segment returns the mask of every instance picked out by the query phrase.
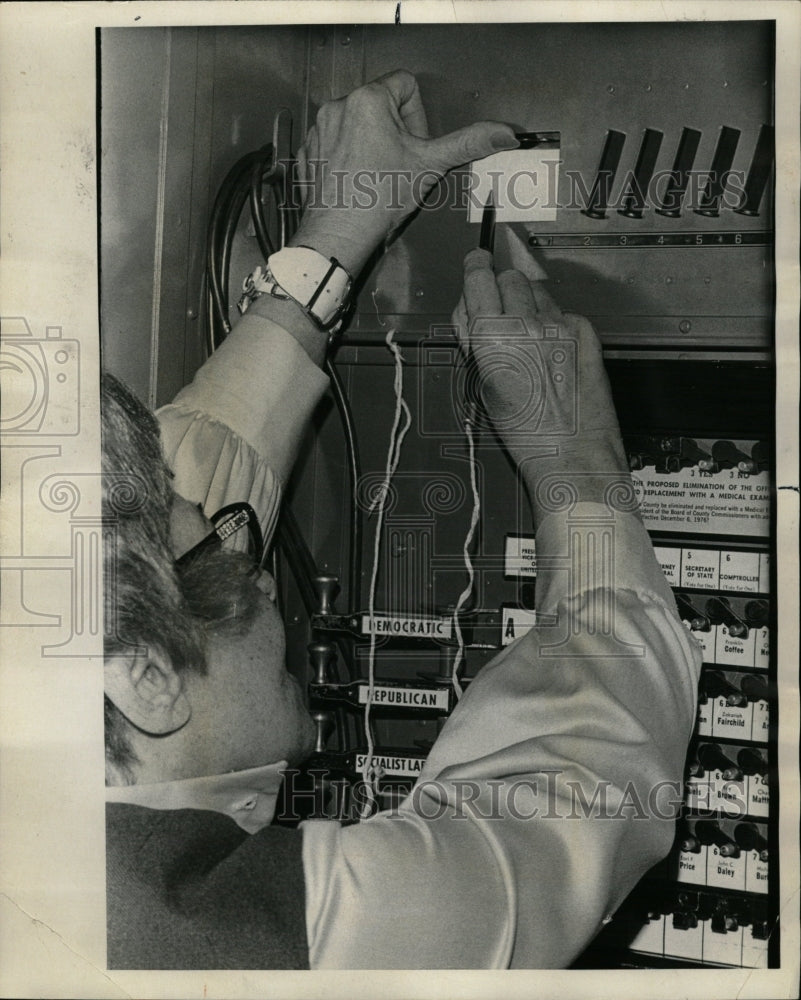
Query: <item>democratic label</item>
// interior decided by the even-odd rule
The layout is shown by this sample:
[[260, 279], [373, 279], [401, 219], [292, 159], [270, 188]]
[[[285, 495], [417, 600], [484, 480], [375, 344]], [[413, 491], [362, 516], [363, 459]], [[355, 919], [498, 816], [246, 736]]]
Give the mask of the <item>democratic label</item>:
[[745, 882], [745, 859], [743, 855], [739, 857], [725, 857], [721, 855], [718, 846], [712, 845], [709, 851], [707, 865], [707, 885], [712, 886], [743, 890]]
[[502, 606], [501, 611], [501, 646], [509, 645], [536, 625], [537, 620], [535, 611], [507, 606]]
[[[422, 770], [425, 762], [423, 758], [396, 756], [377, 753], [372, 756], [371, 763], [372, 768], [381, 769], [386, 775], [417, 777]], [[357, 771], [363, 771], [368, 758], [366, 754], [360, 753], [356, 755], [355, 767]]]
[[720, 697], [715, 700], [715, 705], [712, 729], [712, 735], [725, 737], [749, 739], [751, 733], [753, 712], [751, 703], [744, 706], [729, 706], [725, 697]]
[[507, 535], [505, 539], [504, 572], [507, 577], [535, 578], [537, 574], [535, 544], [534, 538], [530, 536]]
[[451, 618], [419, 618], [376, 615], [372, 617], [364, 614], [361, 626], [362, 634], [369, 635], [411, 638], [431, 638], [447, 640], [453, 637], [453, 626]]
[[713, 473], [694, 467], [675, 473], [661, 474], [647, 468], [631, 472], [644, 524], [649, 530], [764, 537], [769, 535], [770, 501], [770, 485], [768, 472], [748, 475], [736, 469], [728, 469]]
[[756, 639], [754, 630], [749, 630], [746, 636], [732, 636], [727, 624], [722, 624], [717, 628], [715, 647], [714, 663], [722, 665], [730, 665], [744, 667], [753, 667], [755, 660], [755, 651]]
[[[449, 692], [446, 688], [430, 689], [398, 687], [379, 685], [375, 685], [373, 689], [371, 701], [372, 706], [385, 706], [409, 708], [422, 708], [447, 710], [449, 706]], [[359, 684], [358, 689], [358, 704], [367, 704], [370, 690], [368, 684]]]

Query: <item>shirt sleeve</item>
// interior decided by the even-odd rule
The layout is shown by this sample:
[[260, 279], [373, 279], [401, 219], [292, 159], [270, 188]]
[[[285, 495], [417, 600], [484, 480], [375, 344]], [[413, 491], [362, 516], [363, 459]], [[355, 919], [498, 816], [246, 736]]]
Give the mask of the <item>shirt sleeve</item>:
[[329, 382], [290, 333], [276, 323], [256, 315], [246, 314], [198, 372], [190, 385], [180, 391], [173, 402], [157, 410], [165, 456], [175, 476], [175, 490], [190, 502], [201, 503], [208, 516], [229, 502], [248, 501], [259, 515], [266, 543], [274, 530], [282, 491], [290, 474], [307, 421]]
[[682, 792], [683, 763], [694, 720], [701, 657], [698, 645], [678, 619], [672, 597], [643, 526], [629, 513], [610, 514], [605, 506], [581, 503], [569, 514], [548, 516], [538, 532], [537, 626], [500, 653], [475, 677], [444, 727], [411, 794], [397, 810], [347, 828], [326, 820], [303, 824], [311, 968], [563, 968], [579, 954], [647, 870], [669, 851]]

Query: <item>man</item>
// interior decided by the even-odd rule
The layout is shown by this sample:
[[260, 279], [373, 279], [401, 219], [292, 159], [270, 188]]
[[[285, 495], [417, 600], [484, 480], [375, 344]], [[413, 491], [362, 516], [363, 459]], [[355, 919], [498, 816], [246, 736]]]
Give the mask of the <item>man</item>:
[[[372, 251], [415, 210], [413, 186], [368, 212], [329, 207], [348, 199], [357, 169], [432, 176], [517, 142], [508, 126], [483, 122], [439, 139], [429, 139], [415, 78], [398, 71], [322, 108], [299, 156], [302, 175], [314, 189], [291, 249], [312, 249], [270, 260], [271, 275], [252, 283], [249, 311], [191, 384], [158, 414], [165, 461], [158, 454], [155, 425], [120, 386], [108, 381], [104, 411], [106, 510], [115, 520], [117, 542], [106, 551], [111, 583], [105, 680], [107, 733], [108, 955], [110, 968], [530, 968], [567, 966], [597, 932], [638, 880], [670, 847], [686, 747], [694, 721], [700, 654], [680, 621], [644, 530], [627, 500], [628, 471], [597, 340], [585, 319], [563, 315], [541, 286], [513, 271], [495, 277], [489, 254], [476, 250], [465, 259], [464, 295], [456, 311], [461, 343], [484, 376], [486, 406], [531, 496], [538, 532], [537, 610], [547, 622], [508, 647], [479, 673], [443, 728], [413, 792], [397, 810], [345, 828], [335, 821], [309, 821], [297, 831], [269, 826], [283, 769], [309, 752], [313, 733], [298, 690], [283, 666], [284, 639], [270, 578], [256, 573], [246, 557], [205, 544], [212, 524], [204, 517], [235, 501], [251, 504], [268, 539], [303, 426], [326, 385], [320, 369], [328, 336], [302, 286], [286, 262], [323, 260], [319, 287], [330, 292], [325, 275], [340, 266], [355, 278]], [[513, 341], [521, 363], [543, 364], [551, 405], [543, 422], [527, 379], [492, 362]], [[558, 373], [557, 351], [540, 352], [545, 327], [576, 344], [577, 369]], [[139, 499], [117, 503], [112, 489], [122, 481]], [[311, 172], [319, 159], [329, 170]]]

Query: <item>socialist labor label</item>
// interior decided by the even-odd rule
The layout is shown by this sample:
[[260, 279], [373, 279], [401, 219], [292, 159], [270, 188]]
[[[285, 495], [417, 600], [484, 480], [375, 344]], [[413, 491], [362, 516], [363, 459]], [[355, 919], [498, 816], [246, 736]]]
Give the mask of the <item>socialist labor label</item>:
[[445, 688], [433, 688], [429, 689], [404, 687], [400, 686], [377, 685], [373, 687], [372, 698], [369, 698], [369, 684], [360, 684], [358, 688], [358, 704], [366, 704], [369, 699], [372, 706], [388, 706], [398, 708], [414, 708], [437, 709], [447, 711], [449, 707], [449, 690]]
[[447, 640], [452, 638], [453, 632], [452, 620], [448, 618], [419, 618], [395, 616], [365, 615], [362, 617], [361, 630], [363, 635], [370, 635], [408, 638], [430, 638]]
[[[648, 467], [631, 472], [644, 524], [648, 530], [766, 537], [769, 533], [769, 518], [770, 488], [768, 471], [749, 475], [734, 468], [711, 473], [692, 466], [675, 473], [657, 473]], [[749, 568], [745, 574], [752, 575]]]
[[[425, 762], [424, 758], [399, 756], [377, 753], [372, 756], [371, 761], [372, 768], [379, 769], [386, 775], [390, 775], [406, 777], [417, 777], [421, 772]], [[367, 753], [356, 753], [355, 767], [357, 771], [363, 771], [368, 759]]]

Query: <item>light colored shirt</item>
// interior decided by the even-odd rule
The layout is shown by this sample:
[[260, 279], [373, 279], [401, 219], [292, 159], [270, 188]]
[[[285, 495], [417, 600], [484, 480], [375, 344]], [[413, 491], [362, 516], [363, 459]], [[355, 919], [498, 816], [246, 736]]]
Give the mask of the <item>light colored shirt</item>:
[[138, 784], [107, 787], [106, 802], [130, 804], [161, 810], [195, 809], [216, 811], [228, 816], [248, 833], [255, 833], [272, 822], [287, 762], [280, 762], [236, 772], [148, 784]]
[[[505, 649], [478, 673], [445, 725], [413, 790], [397, 810], [345, 828], [333, 820], [302, 823], [308, 942], [311, 968], [528, 968], [565, 966], [582, 950], [649, 868], [668, 852], [682, 790], [683, 763], [693, 724], [701, 658], [698, 646], [676, 616], [673, 600], [644, 528], [635, 517], [594, 504], [579, 504], [574, 510], [549, 516], [538, 529], [537, 613], [556, 616], [556, 624], [537, 627]], [[246, 316], [191, 384], [158, 414], [177, 491], [211, 513], [229, 501], [247, 499], [259, 511], [267, 538], [274, 526], [282, 485], [291, 467], [305, 423], [325, 388], [326, 379], [288, 332], [263, 318]], [[223, 775], [191, 787], [137, 786], [130, 801], [160, 809], [171, 801], [220, 809], [244, 825], [228, 791], [233, 776]], [[578, 543], [587, 560], [570, 558]], [[602, 563], [602, 550], [614, 555]]]

